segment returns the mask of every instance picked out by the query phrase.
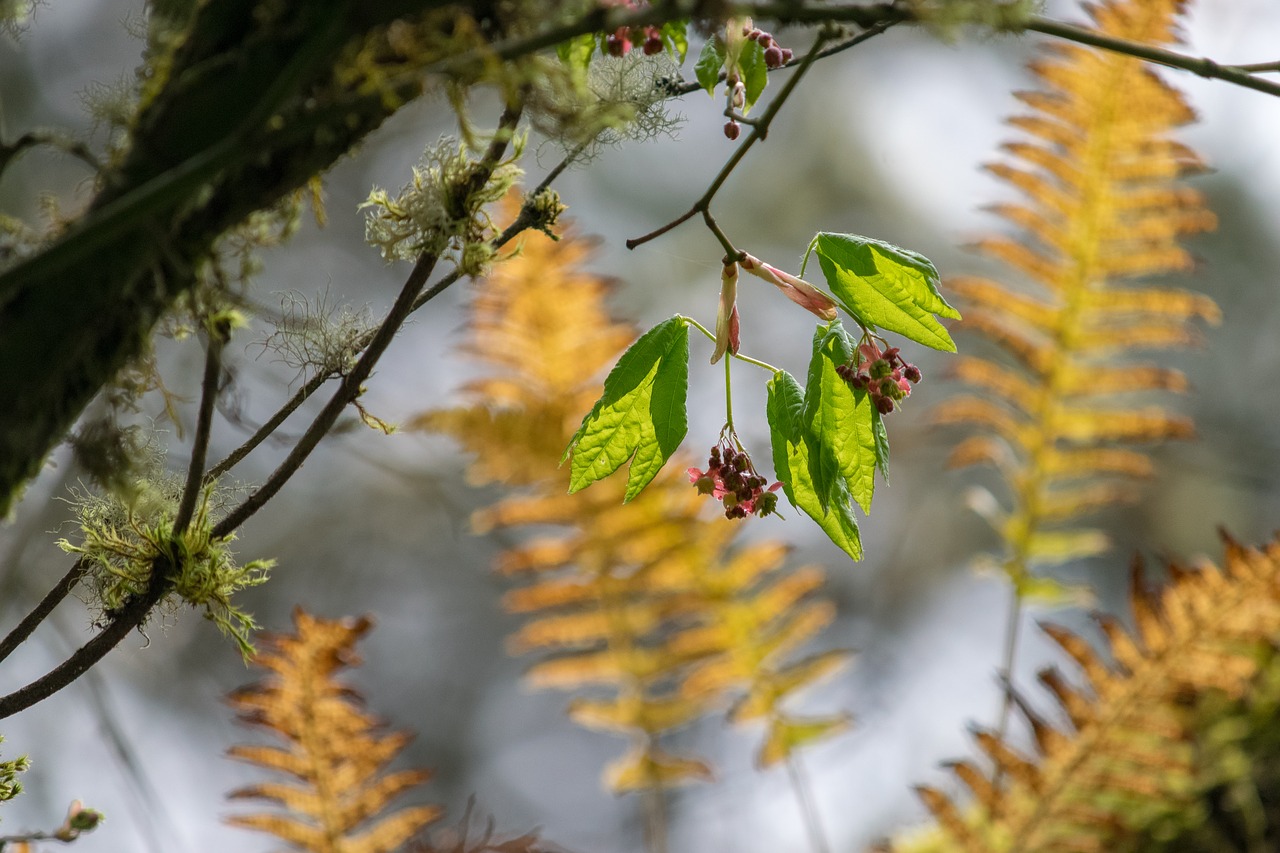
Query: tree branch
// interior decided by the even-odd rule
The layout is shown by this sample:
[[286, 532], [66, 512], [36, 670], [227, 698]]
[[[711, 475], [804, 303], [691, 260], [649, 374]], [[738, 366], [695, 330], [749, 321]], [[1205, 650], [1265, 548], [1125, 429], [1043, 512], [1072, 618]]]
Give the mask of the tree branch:
[[741, 253], [736, 250], [716, 225], [710, 214], [710, 205], [717, 193], [754, 144], [766, 138], [771, 123], [805, 74], [816, 60], [819, 52], [827, 37], [825, 33], [820, 33], [796, 71], [770, 103], [764, 113], [756, 120], [748, 137], [740, 144], [721, 169], [702, 196], [689, 209], [674, 220], [640, 237], [626, 240], [625, 244], [628, 249], [634, 249], [668, 232], [699, 213], [703, 214], [704, 219], [731, 258], [741, 258]]

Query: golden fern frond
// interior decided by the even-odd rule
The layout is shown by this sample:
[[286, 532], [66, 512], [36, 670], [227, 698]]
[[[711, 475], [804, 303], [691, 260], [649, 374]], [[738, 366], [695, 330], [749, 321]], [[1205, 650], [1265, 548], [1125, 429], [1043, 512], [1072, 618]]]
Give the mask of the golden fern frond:
[[[1075, 523], [1081, 516], [1132, 498], [1135, 492], [1126, 482], [1149, 475], [1151, 467], [1141, 452], [1115, 446], [1187, 438], [1195, 433], [1191, 421], [1154, 404], [1136, 407], [1126, 394], [1187, 389], [1183, 375], [1162, 365], [1130, 363], [1122, 357], [1133, 350], [1182, 349], [1201, 342], [1195, 320], [1217, 323], [1220, 312], [1210, 297], [1138, 282], [1192, 269], [1193, 260], [1179, 239], [1216, 225], [1200, 194], [1177, 183], [1179, 178], [1203, 167], [1193, 152], [1171, 138], [1172, 131], [1195, 118], [1180, 94], [1139, 60], [1077, 45], [1061, 45], [1030, 66], [1043, 89], [1017, 95], [1031, 113], [1009, 120], [1031, 138], [1004, 146], [1012, 162], [989, 166], [991, 172], [1023, 193], [1026, 200], [993, 208], [1020, 232], [1018, 236], [981, 239], [975, 248], [1005, 265], [1031, 286], [1022, 290], [989, 278], [961, 277], [949, 283], [965, 306], [963, 325], [993, 341], [1011, 357], [1006, 363], [971, 357], [958, 360], [957, 376], [975, 390], [944, 403], [937, 412], [938, 421], [979, 427], [983, 434], [958, 445], [950, 460], [955, 465], [994, 464], [1012, 492], [1012, 507], [997, 526], [1010, 551], [1006, 566], [1016, 584], [1025, 578], [1030, 564], [1093, 555], [1103, 535], [1097, 531], [1079, 540], [1080, 550], [1063, 549], [1059, 540], [1050, 554], [1040, 549], [1044, 527]], [[1184, 0], [1108, 0], [1088, 8], [1099, 33], [1154, 46], [1171, 42]]]
[[1037, 755], [1024, 755], [992, 732], [980, 731], [974, 736], [990, 770], [969, 761], [956, 762], [951, 769], [975, 797], [974, 808], [963, 807], [936, 787], [917, 789], [943, 831], [944, 843], [937, 838], [919, 849], [983, 852], [1107, 853], [1118, 850], [1151, 825], [1185, 810], [1204, 790], [1193, 737], [1196, 720], [1190, 710], [1205, 696], [1242, 697], [1258, 688], [1255, 679], [1268, 658], [1265, 652], [1280, 634], [1280, 538], [1260, 549], [1248, 549], [1228, 539], [1222, 569], [1171, 567], [1172, 581], [1159, 593], [1143, 588], [1139, 564], [1133, 568], [1132, 631], [1109, 618], [1099, 621], [1109, 643], [1109, 661], [1078, 636], [1060, 627], [1043, 627], [1083, 674], [1085, 686], [1076, 686], [1053, 667], [1041, 672], [1040, 679], [1060, 708], [1068, 724], [1052, 726], [1018, 697], [1017, 702], [1034, 738]]
[[379, 721], [362, 709], [358, 693], [334, 679], [339, 669], [360, 664], [354, 644], [373, 625], [369, 619], [323, 620], [298, 609], [294, 612], [295, 634], [264, 635], [253, 663], [270, 671], [266, 679], [236, 691], [228, 698], [242, 723], [263, 727], [285, 742], [283, 746], [237, 745], [228, 750], [231, 756], [290, 777], [292, 781], [255, 784], [232, 792], [230, 798], [264, 801], [284, 810], [230, 816], [227, 823], [269, 833], [298, 849], [312, 853], [388, 853], [401, 847], [442, 814], [440, 807], [411, 806], [388, 812], [391, 801], [423, 784], [431, 775], [423, 770], [386, 771], [384, 767], [402, 751], [411, 737], [404, 732], [384, 732]]
[[[669, 753], [659, 744], [665, 733], [715, 709], [729, 692], [748, 691], [763, 677], [784, 686], [769, 697], [773, 704], [802, 684], [801, 672], [784, 670], [785, 653], [813, 635], [830, 618], [802, 620], [811, 590], [789, 602], [755, 588], [746, 563], [757, 560], [760, 575], [780, 572], [783, 549], [771, 543], [733, 550], [734, 526], [701, 517], [703, 503], [682, 472], [690, 461], [676, 459], [642, 492], [623, 507], [623, 484], [614, 478], [568, 496], [567, 475], [556, 465], [580, 418], [600, 393], [599, 376], [635, 336], [635, 329], [608, 318], [606, 282], [578, 271], [589, 245], [572, 236], [557, 242], [526, 241], [518, 257], [499, 266], [473, 299], [465, 350], [493, 371], [464, 387], [467, 405], [416, 417], [411, 427], [451, 435], [476, 456], [468, 474], [476, 483], [501, 482], [521, 488], [472, 516], [477, 532], [534, 527], [539, 531], [507, 549], [497, 560], [497, 570], [522, 582], [504, 598], [507, 610], [529, 616], [508, 642], [512, 652], [542, 654], [527, 675], [532, 686], [568, 690], [607, 688], [612, 693], [573, 700], [568, 713], [580, 725], [626, 735], [633, 747], [605, 771], [606, 784], [614, 791], [663, 788], [710, 777], [710, 768], [697, 758]], [[721, 641], [705, 642], [711, 624], [759, 608], [759, 625], [776, 634], [773, 653], [758, 652], [755, 671], [745, 662], [734, 663], [732, 675], [695, 689], [686, 687], [693, 663], [740, 653]], [[778, 716], [776, 743], [788, 745], [819, 736], [814, 725], [802, 731], [803, 720]], [[821, 576], [809, 568], [802, 574], [815, 589]]]

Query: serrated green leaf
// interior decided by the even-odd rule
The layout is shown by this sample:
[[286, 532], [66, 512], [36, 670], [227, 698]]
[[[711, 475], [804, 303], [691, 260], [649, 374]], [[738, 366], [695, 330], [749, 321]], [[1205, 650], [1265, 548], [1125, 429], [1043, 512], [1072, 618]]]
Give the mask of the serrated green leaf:
[[582, 34], [557, 45], [557, 54], [561, 61], [573, 68], [584, 70], [589, 67], [591, 58], [596, 48], [596, 36], [592, 34]]
[[688, 47], [687, 30], [689, 21], [687, 19], [673, 20], [663, 24], [660, 31], [660, 36], [666, 48], [677, 56], [678, 63], [682, 64], [687, 56]]
[[651, 481], [679, 445], [687, 432], [688, 328], [684, 318], [676, 316], [659, 324], [640, 337], [621, 357], [605, 380], [604, 392], [569, 443], [561, 462], [572, 454], [569, 492], [574, 493], [609, 475], [630, 460], [625, 501], [630, 501]]
[[723, 42], [717, 37], [711, 37], [705, 42], [695, 67], [695, 76], [701, 87], [714, 97], [714, 91], [719, 81], [719, 76], [724, 64], [725, 58]]
[[804, 391], [790, 374], [780, 370], [768, 383], [767, 413], [775, 472], [790, 503], [811, 517], [837, 546], [855, 560], [863, 558], [859, 530], [853, 515], [848, 491], [842, 479], [836, 478], [819, 486], [811, 478], [809, 462], [810, 442], [807, 436], [804, 415]]
[[808, 435], [811, 441], [810, 467], [815, 483], [837, 478], [846, 482], [849, 492], [865, 512], [869, 512], [875, 486], [874, 475], [879, 462], [879, 450], [873, 422], [874, 405], [866, 390], [855, 390], [836, 372], [836, 368], [852, 359], [854, 346], [838, 320], [824, 326], [820, 325], [814, 337], [813, 351], [805, 394], [804, 416]]
[[747, 114], [763, 92], [767, 84], [768, 70], [764, 58], [764, 50], [757, 41], [745, 41], [738, 62], [738, 70], [744, 85], [744, 94], [745, 100], [742, 114]]
[[822, 232], [815, 236], [805, 256], [806, 264], [809, 253], [816, 253], [832, 294], [841, 302], [843, 308], [865, 326], [883, 328], [935, 349], [954, 352], [955, 345], [947, 331], [933, 315], [959, 320], [960, 314], [944, 300], [938, 289], [938, 272], [929, 260], [918, 254], [884, 242], [861, 236]]
[[888, 469], [890, 450], [887, 432], [882, 414], [872, 405], [872, 423], [876, 445], [876, 466], [887, 486], [889, 482]]

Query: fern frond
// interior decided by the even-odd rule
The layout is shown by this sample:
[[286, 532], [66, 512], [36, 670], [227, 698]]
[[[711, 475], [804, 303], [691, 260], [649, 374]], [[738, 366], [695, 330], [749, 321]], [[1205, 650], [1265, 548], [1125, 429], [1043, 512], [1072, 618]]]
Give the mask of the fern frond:
[[[509, 547], [497, 560], [497, 570], [521, 582], [503, 599], [507, 609], [529, 619], [508, 641], [512, 652], [541, 654], [527, 675], [532, 686], [593, 693], [570, 703], [569, 716], [580, 725], [627, 736], [632, 747], [605, 770], [606, 785], [614, 791], [664, 789], [710, 777], [711, 769], [697, 757], [669, 753], [661, 744], [667, 732], [717, 709], [735, 695], [760, 693], [756, 683], [774, 685], [762, 717], [779, 720], [777, 741], [789, 747], [821, 734], [773, 711], [779, 701], [807, 680], [785, 670], [787, 653], [811, 637], [829, 620], [804, 617], [822, 581], [816, 569], [782, 572], [786, 548], [769, 543], [734, 549], [734, 526], [703, 518], [704, 503], [682, 473], [691, 461], [676, 459], [634, 500], [623, 506], [623, 484], [612, 478], [570, 496], [558, 461], [581, 416], [599, 394], [599, 378], [635, 336], [635, 329], [610, 319], [606, 308], [607, 282], [578, 271], [590, 245], [572, 235], [557, 242], [527, 241], [517, 257], [499, 266], [474, 296], [464, 351], [492, 371], [464, 388], [465, 406], [420, 415], [412, 427], [452, 435], [474, 456], [468, 475], [477, 483], [501, 482], [518, 490], [472, 515], [474, 528], [481, 532], [537, 527], [539, 531]], [[745, 616], [755, 619], [754, 658], [742, 658], [719, 625]], [[724, 671], [712, 681], [704, 674], [718, 665]], [[776, 579], [762, 586], [756, 582], [768, 574]]]
[[[951, 457], [952, 465], [993, 464], [1004, 475], [1012, 500], [1002, 533], [1009, 552], [1004, 566], [1016, 583], [1036, 562], [1033, 545], [1042, 528], [1073, 525], [1083, 516], [1134, 496], [1133, 480], [1151, 474], [1142, 452], [1124, 446], [1192, 437], [1191, 420], [1170, 413], [1161, 402], [1137, 407], [1126, 394], [1187, 390], [1183, 375], [1162, 365], [1136, 363], [1125, 356], [1137, 350], [1187, 349], [1202, 342], [1196, 321], [1217, 323], [1221, 313], [1209, 297], [1159, 285], [1155, 280], [1193, 268], [1193, 260], [1179, 240], [1216, 224], [1199, 193], [1180, 185], [1179, 178], [1204, 169], [1197, 156], [1170, 135], [1195, 117], [1180, 94], [1139, 60], [1077, 45], [1056, 45], [1030, 67], [1042, 89], [1016, 95], [1031, 112], [1009, 121], [1029, 137], [1003, 146], [1011, 161], [988, 166], [990, 172], [1022, 193], [1024, 200], [992, 208], [1018, 230], [1016, 235], [981, 239], [974, 248], [1008, 267], [1027, 287], [983, 277], [962, 277], [949, 283], [965, 306], [963, 325], [999, 345], [1008, 360], [959, 359], [956, 375], [974, 391], [944, 403], [935, 415], [940, 422], [973, 426], [985, 433], [960, 444]], [[1088, 8], [1097, 29], [1106, 35], [1152, 45], [1171, 43], [1184, 0], [1108, 0]], [[1082, 557], [1095, 551], [1087, 546], [1073, 556]]]
[[261, 801], [284, 810], [234, 815], [226, 819], [231, 825], [267, 832], [298, 849], [315, 853], [386, 853], [398, 849], [441, 815], [440, 807], [411, 806], [388, 812], [392, 800], [421, 786], [431, 775], [423, 770], [386, 771], [386, 765], [401, 753], [411, 737], [403, 732], [384, 732], [378, 720], [361, 708], [359, 694], [334, 679], [339, 669], [360, 664], [353, 646], [372, 624], [367, 618], [326, 621], [296, 609], [294, 634], [265, 635], [253, 662], [271, 673], [262, 681], [233, 692], [229, 698], [241, 722], [270, 730], [284, 745], [237, 745], [228, 750], [231, 756], [292, 778], [289, 782], [268, 782], [237, 789], [229, 797]]
[[1043, 671], [1039, 679], [1061, 709], [1067, 725], [1050, 725], [1016, 694], [1015, 699], [1031, 731], [1037, 753], [1025, 755], [989, 731], [974, 735], [989, 770], [966, 760], [950, 767], [974, 796], [974, 807], [963, 806], [937, 788], [919, 788], [923, 800], [952, 843], [936, 848], [988, 853], [1128, 850], [1132, 838], [1158, 824], [1176, 820], [1219, 783], [1218, 768], [1204, 765], [1204, 721], [1191, 712], [1207, 699], [1238, 700], [1275, 686], [1257, 679], [1270, 657], [1267, 651], [1280, 633], [1280, 538], [1260, 549], [1248, 549], [1228, 539], [1222, 570], [1210, 566], [1194, 571], [1173, 567], [1173, 579], [1161, 592], [1148, 591], [1141, 582], [1141, 565], [1134, 565], [1132, 592], [1133, 630], [1109, 618], [1100, 621], [1110, 652], [1104, 657], [1076, 634], [1051, 624], [1043, 627], [1083, 675], [1083, 685], [1073, 684], [1054, 667]]

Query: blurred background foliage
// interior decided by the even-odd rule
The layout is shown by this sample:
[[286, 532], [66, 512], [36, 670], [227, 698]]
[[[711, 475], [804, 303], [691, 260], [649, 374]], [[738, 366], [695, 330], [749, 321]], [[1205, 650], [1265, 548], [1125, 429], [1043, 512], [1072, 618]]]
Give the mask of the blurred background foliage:
[[[296, 603], [326, 617], [371, 612], [380, 625], [361, 646], [367, 662], [354, 680], [389, 720], [418, 732], [405, 764], [435, 768], [431, 799], [460, 815], [469, 795], [508, 828], [542, 827], [544, 836], [571, 849], [605, 853], [639, 847], [640, 815], [635, 803], [602, 790], [598, 769], [616, 753], [613, 739], [579, 730], [564, 716], [564, 697], [522, 688], [523, 663], [503, 651], [518, 621], [499, 606], [506, 584], [489, 569], [504, 543], [468, 533], [468, 517], [497, 493], [467, 485], [464, 460], [449, 440], [407, 433], [385, 436], [355, 424], [325, 444], [287, 491], [245, 529], [239, 551], [278, 559], [272, 581], [240, 599], [264, 626], [283, 630]], [[814, 700], [855, 713], [856, 731], [812, 750], [807, 760], [834, 849], [851, 849], [924, 816], [910, 783], [948, 784], [937, 762], [970, 753], [964, 723], [995, 718], [1006, 587], [968, 569], [973, 555], [997, 546], [993, 533], [962, 504], [971, 476], [943, 470], [954, 436], [927, 427], [927, 408], [952, 393], [941, 356], [917, 352], [926, 380], [893, 424], [894, 478], [863, 530], [868, 559], [855, 566], [798, 519], [753, 521], [745, 536], [793, 541], [796, 562], [822, 564], [839, 614], [823, 644], [858, 649], [857, 663]], [[983, 269], [960, 246], [1000, 225], [979, 207], [1010, 196], [978, 168], [1010, 134], [1000, 121], [1016, 107], [1010, 92], [1027, 86], [1032, 39], [961, 37], [947, 44], [918, 31], [895, 31], [817, 67], [722, 196], [720, 220], [741, 247], [779, 266], [794, 266], [815, 230], [869, 234], [922, 252], [946, 274]], [[1117, 544], [1111, 555], [1066, 566], [1063, 577], [1093, 584], [1103, 609], [1124, 609], [1127, 553], [1218, 555], [1217, 524], [1245, 543], [1261, 542], [1280, 520], [1280, 338], [1280, 303], [1275, 293], [1280, 241], [1280, 102], [1183, 74], [1174, 79], [1203, 118], [1184, 137], [1216, 171], [1195, 181], [1220, 219], [1219, 230], [1191, 244], [1202, 264], [1188, 284], [1213, 296], [1224, 312], [1204, 351], [1171, 353], [1168, 362], [1189, 374], [1194, 391], [1175, 406], [1195, 418], [1200, 438], [1155, 450], [1157, 473], [1143, 500], [1104, 519]], [[73, 796], [107, 812], [109, 824], [76, 843], [80, 851], [267, 850], [271, 842], [220, 824], [224, 793], [247, 783], [249, 770], [219, 757], [239, 737], [221, 697], [250, 678], [236, 652], [192, 613], [132, 638], [86, 679], [5, 725], [6, 749], [32, 753], [24, 796], [4, 808], [5, 831], [57, 824]], [[610, 149], [557, 183], [579, 230], [601, 238], [591, 267], [617, 280], [613, 310], [644, 327], [677, 311], [708, 321], [714, 316], [721, 251], [707, 232], [692, 226], [631, 253], [621, 243], [681, 213], [730, 152], [717, 105], [698, 92], [670, 106], [686, 118], [675, 137]], [[426, 100], [407, 107], [326, 178], [328, 227], [307, 223], [288, 246], [268, 254], [252, 298], [272, 309], [288, 291], [384, 309], [404, 274], [365, 245], [357, 207], [373, 185], [399, 186], [420, 153], [453, 123], [445, 103]], [[127, 77], [137, 61], [139, 2], [86, 0], [40, 6], [22, 38], [0, 40], [0, 117], [7, 133], [37, 124], [93, 131], [84, 97]], [[750, 766], [754, 736], [710, 722], [681, 732], [680, 740], [716, 762], [719, 781], [689, 788], [672, 804], [672, 849], [798, 850], [804, 831], [782, 771], [760, 774]], [[453, 289], [405, 329], [363, 398], [371, 413], [394, 423], [449, 404], [477, 369], [454, 353], [471, 284]], [[5, 621], [14, 621], [67, 566], [54, 541], [74, 514], [63, 500], [79, 476], [60, 450], [0, 536], [0, 597]], [[1187, 52], [1234, 63], [1272, 60], [1280, 13], [1269, 0], [1203, 1], [1186, 22]], [[296, 377], [287, 366], [242, 335], [229, 358], [237, 383], [225, 413], [244, 427], [217, 426], [211, 454], [220, 458], [273, 410]], [[740, 300], [745, 347], [796, 373], [807, 359], [811, 323], [801, 311], [776, 312], [775, 294], [744, 290]], [[0, 181], [0, 212], [33, 217], [43, 192], [69, 203], [89, 174], [71, 158], [35, 151]], [[70, 610], [10, 660], [14, 681], [43, 671], [82, 639], [89, 615]], [[709, 446], [721, 424], [717, 370], [694, 359], [690, 443]], [[196, 349], [163, 345], [159, 354], [168, 387], [194, 400], [201, 370]], [[735, 396], [743, 441], [764, 448], [763, 388], [740, 380]], [[1015, 681], [1057, 655], [1029, 629]], [[558, 162], [559, 151], [534, 139], [531, 178]], [[1096, 639], [1097, 630], [1081, 613], [1062, 612], [1054, 619]], [[261, 477], [285, 450], [275, 445], [240, 476]], [[158, 409], [156, 425], [176, 447], [185, 440]], [[1048, 13], [1078, 20], [1074, 3], [1052, 2]], [[474, 116], [491, 125], [499, 107], [477, 101]], [[1269, 693], [1249, 703], [1246, 713], [1268, 714]]]

